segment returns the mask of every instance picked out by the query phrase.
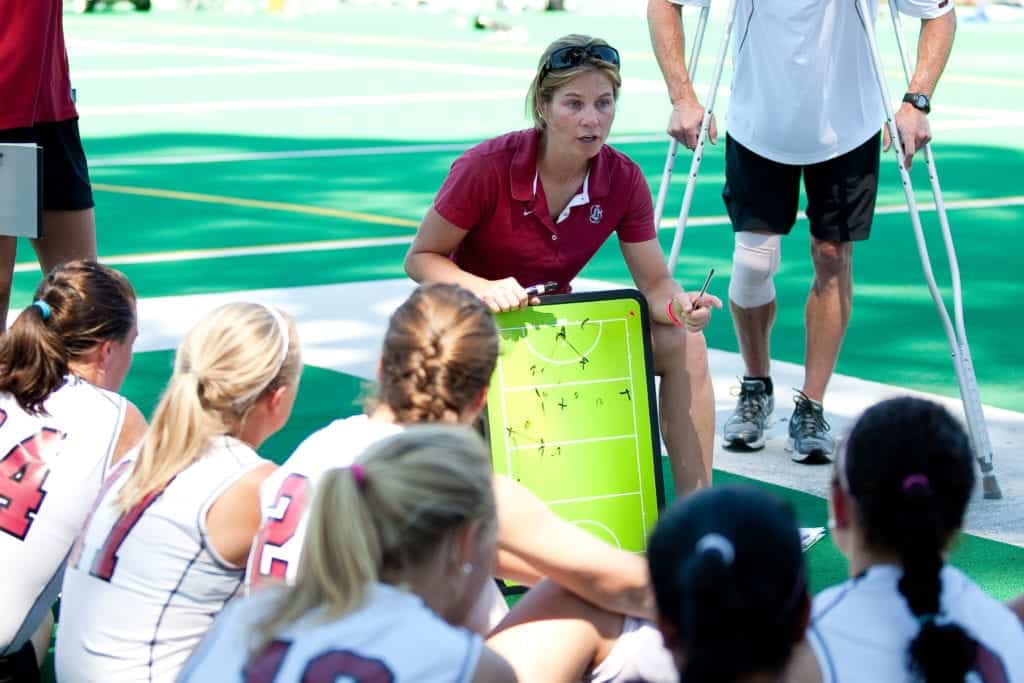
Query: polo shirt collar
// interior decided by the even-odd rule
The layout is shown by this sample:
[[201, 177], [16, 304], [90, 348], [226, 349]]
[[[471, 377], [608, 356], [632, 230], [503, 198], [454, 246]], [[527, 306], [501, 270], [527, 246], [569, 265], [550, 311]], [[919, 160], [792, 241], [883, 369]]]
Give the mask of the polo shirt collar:
[[[536, 194], [537, 155], [540, 133], [537, 129], [532, 129], [520, 138], [511, 163], [511, 189], [513, 198], [518, 201], [527, 202], [532, 200]], [[611, 165], [608, 158], [613, 152], [605, 145], [591, 163], [585, 183], [585, 190], [591, 201], [609, 195], [610, 181], [608, 174]]]

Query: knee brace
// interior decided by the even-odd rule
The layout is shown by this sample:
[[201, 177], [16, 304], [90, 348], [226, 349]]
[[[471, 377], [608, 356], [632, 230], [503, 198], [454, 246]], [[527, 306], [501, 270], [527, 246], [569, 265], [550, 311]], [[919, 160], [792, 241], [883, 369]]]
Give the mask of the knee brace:
[[778, 268], [781, 255], [781, 235], [768, 235], [749, 232], [736, 232], [735, 237], [735, 244], [729, 288], [729, 299], [741, 308], [755, 308], [771, 302], [775, 297], [773, 277]]

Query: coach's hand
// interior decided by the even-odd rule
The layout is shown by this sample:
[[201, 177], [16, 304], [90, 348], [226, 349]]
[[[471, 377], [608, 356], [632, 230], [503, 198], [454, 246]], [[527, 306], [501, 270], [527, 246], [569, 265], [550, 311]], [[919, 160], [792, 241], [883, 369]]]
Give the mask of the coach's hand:
[[[915, 153], [931, 141], [930, 125], [925, 114], [908, 103], [904, 103], [896, 113], [895, 118], [896, 125], [900, 135], [900, 139], [904, 149], [904, 166], [909, 170], [912, 165], [912, 159]], [[887, 125], [884, 129], [884, 141], [883, 150], [887, 152], [892, 144]]]
[[677, 318], [689, 332], [701, 332], [710, 321], [712, 308], [722, 309], [722, 302], [718, 297], [706, 293], [698, 299], [698, 293], [694, 292], [688, 293], [682, 292], [674, 296], [672, 302], [673, 311]]
[[530, 297], [525, 290], [513, 276], [500, 280], [490, 281], [486, 287], [477, 293], [478, 297], [486, 304], [493, 313], [504, 312], [521, 309], [528, 305], [540, 303], [539, 297]]
[[[681, 99], [674, 104], [667, 131], [672, 136], [691, 150], [695, 149], [698, 140], [705, 109], [696, 99]], [[708, 136], [712, 144], [717, 144], [717, 128], [713, 113], [710, 120]]]

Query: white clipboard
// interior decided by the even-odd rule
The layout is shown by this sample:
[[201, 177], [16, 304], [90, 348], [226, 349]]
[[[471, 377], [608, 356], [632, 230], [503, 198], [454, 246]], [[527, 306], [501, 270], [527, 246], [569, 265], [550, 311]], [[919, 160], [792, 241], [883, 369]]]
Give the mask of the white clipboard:
[[43, 183], [43, 149], [37, 145], [32, 143], [0, 143], [0, 235], [20, 237], [40, 238], [42, 229]]

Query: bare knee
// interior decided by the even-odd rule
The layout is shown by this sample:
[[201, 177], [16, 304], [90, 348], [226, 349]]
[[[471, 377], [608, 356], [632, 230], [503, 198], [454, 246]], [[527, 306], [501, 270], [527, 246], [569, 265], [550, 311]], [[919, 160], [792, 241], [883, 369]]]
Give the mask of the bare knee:
[[849, 274], [852, 261], [852, 250], [853, 246], [851, 242], [833, 242], [821, 240], [814, 238], [811, 245], [811, 252], [817, 280], [828, 281], [839, 279]]
[[690, 373], [703, 372], [701, 368], [707, 368], [707, 345], [703, 333], [688, 332], [681, 328], [654, 323], [652, 327], [654, 368], [656, 374], [662, 375], [685, 369]]

